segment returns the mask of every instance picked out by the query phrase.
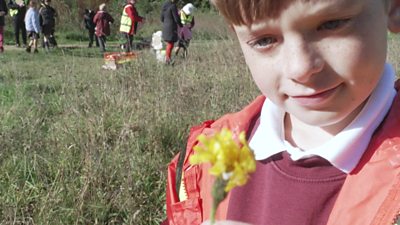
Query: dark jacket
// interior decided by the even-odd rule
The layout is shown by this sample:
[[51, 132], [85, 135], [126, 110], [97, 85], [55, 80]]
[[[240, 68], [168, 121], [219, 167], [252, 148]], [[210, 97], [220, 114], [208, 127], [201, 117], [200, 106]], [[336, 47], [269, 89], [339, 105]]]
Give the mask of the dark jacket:
[[110, 31], [110, 23], [113, 23], [114, 21], [113, 17], [108, 13], [104, 11], [98, 11], [95, 16], [93, 20], [93, 21], [96, 25], [96, 30], [95, 32], [96, 36], [109, 36], [111, 32]]
[[178, 39], [178, 26], [182, 27], [181, 21], [179, 16], [178, 14], [178, 10], [176, 4], [171, 2], [172, 1], [168, 0], [163, 4], [161, 14], [161, 22], [163, 23], [162, 32], [162, 37], [164, 41], [171, 42], [176, 42]]
[[12, 15], [14, 19], [14, 20], [23, 21], [27, 10], [26, 6], [26, 2], [24, 5], [20, 5], [15, 2], [14, 0], [10, 0], [8, 4], [8, 8], [10, 9], [17, 10], [17, 14], [13, 16], [13, 15], [10, 14], [11, 17]]
[[6, 0], [0, 0], [0, 11], [1, 11], [5, 12], [5, 14], [4, 16], [0, 16], [0, 26], [4, 26], [5, 24], [5, 16], [6, 14], [7, 16], [8, 11], [7, 4], [6, 5]]
[[91, 31], [94, 31], [96, 26], [96, 25], [93, 21], [94, 17], [96, 13], [92, 10], [90, 10], [86, 9], [85, 11], [84, 18], [85, 28]]
[[57, 17], [57, 13], [55, 9], [49, 5], [43, 3], [39, 11], [40, 17], [40, 22], [41, 26], [48, 26], [54, 28], [55, 26], [55, 18]]

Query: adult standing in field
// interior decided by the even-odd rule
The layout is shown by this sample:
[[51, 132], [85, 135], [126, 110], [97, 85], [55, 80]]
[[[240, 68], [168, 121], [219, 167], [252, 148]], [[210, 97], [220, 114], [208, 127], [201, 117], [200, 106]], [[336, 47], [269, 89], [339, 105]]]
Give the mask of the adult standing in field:
[[100, 49], [103, 52], [107, 51], [106, 50], [106, 37], [110, 35], [111, 31], [110, 30], [110, 24], [114, 22], [114, 20], [112, 16], [106, 11], [106, 4], [104, 3], [99, 6], [99, 10], [96, 14], [93, 21], [96, 24], [95, 33], [99, 43]]
[[179, 37], [178, 46], [175, 51], [175, 53], [177, 56], [182, 48], [184, 53], [184, 57], [187, 57], [187, 49], [192, 38], [192, 29], [195, 25], [195, 21], [193, 13], [194, 13], [195, 9], [194, 5], [192, 3], [188, 3], [179, 11], [179, 15], [183, 26], [179, 29], [178, 33]]
[[15, 43], [16, 47], [20, 47], [21, 46], [20, 39], [20, 33], [22, 37], [23, 48], [24, 47], [26, 47], [27, 41], [27, 36], [25, 26], [24, 19], [26, 12], [26, 6], [28, 3], [28, 1], [23, 1], [19, 0], [19, 1], [14, 0], [10, 0], [8, 4], [9, 11], [9, 15], [13, 18], [13, 27], [14, 31]]
[[98, 40], [93, 38], [95, 37], [95, 28], [96, 26], [93, 20], [96, 13], [93, 10], [89, 9], [85, 9], [84, 18], [85, 27], [88, 31], [89, 42], [88, 47], [91, 48], [93, 44], [93, 42], [95, 39], [96, 44], [97, 47], [99, 47]]
[[5, 15], [7, 15], [7, 10], [8, 12], [7, 6], [5, 0], [0, 0], [0, 53], [3, 53], [4, 51], [3, 43], [4, 41], [3, 35], [4, 31], [5, 21]]
[[37, 47], [38, 43], [37, 43], [40, 36], [41, 29], [40, 24], [40, 17], [39, 12], [37, 8], [38, 3], [37, 0], [30, 0], [29, 4], [29, 8], [25, 16], [25, 24], [28, 36], [30, 39], [30, 41], [26, 49], [26, 50], [29, 54], [31, 51], [32, 46], [34, 50], [33, 52], [38, 54], [38, 51]]
[[137, 1], [135, 0], [127, 0], [127, 4], [124, 7], [121, 18], [120, 25], [120, 31], [123, 36], [126, 40], [126, 41], [123, 47], [124, 47], [125, 51], [129, 52], [133, 49], [132, 48], [133, 35], [135, 35], [137, 31], [139, 22], [143, 22], [143, 17], [139, 16], [139, 15], [135, 7], [135, 5]]
[[178, 14], [178, 10], [176, 4], [176, 0], [166, 0], [162, 7], [161, 16], [161, 22], [163, 23], [162, 30], [162, 36], [163, 40], [167, 43], [166, 50], [166, 63], [169, 64], [171, 63], [171, 53], [175, 42], [178, 41], [178, 27], [182, 27], [181, 21], [179, 16]]
[[57, 14], [56, 10], [51, 6], [51, 0], [45, 0], [41, 7], [39, 11], [40, 15], [40, 22], [42, 30], [43, 36], [43, 48], [44, 48], [48, 51], [51, 45], [52, 47], [56, 47], [57, 45], [54, 34], [55, 32], [55, 25]]

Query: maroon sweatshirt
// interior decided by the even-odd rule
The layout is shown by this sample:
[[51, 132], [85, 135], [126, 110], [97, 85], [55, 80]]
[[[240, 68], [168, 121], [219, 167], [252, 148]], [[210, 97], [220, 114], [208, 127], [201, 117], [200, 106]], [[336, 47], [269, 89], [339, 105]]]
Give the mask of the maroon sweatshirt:
[[236, 188], [232, 190], [228, 209], [227, 219], [245, 222], [255, 225], [325, 225], [332, 209], [337, 196], [346, 177], [346, 174], [334, 167], [326, 160], [317, 156], [310, 158], [297, 161], [292, 160], [287, 152], [283, 152], [275, 155], [266, 160], [257, 162], [257, 167], [256, 172], [252, 174], [249, 181], [245, 186]]

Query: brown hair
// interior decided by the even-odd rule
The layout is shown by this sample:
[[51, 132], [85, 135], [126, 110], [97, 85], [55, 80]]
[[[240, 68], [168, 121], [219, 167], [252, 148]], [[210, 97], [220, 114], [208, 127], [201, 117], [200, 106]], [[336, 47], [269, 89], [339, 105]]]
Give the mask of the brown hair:
[[[230, 24], [235, 25], [245, 25], [249, 26], [256, 21], [266, 18], [271, 18], [273, 19], [278, 17], [281, 11], [285, 9], [294, 0], [209, 0], [214, 5]], [[386, 8], [388, 8], [390, 0], [384, 0]], [[300, 1], [307, 2], [311, 0], [302, 0]]]
[[272, 18], [276, 18], [279, 14], [288, 4], [291, 0], [211, 0], [211, 2], [220, 12], [225, 18], [228, 22], [234, 25], [249, 25], [258, 20], [268, 17]]

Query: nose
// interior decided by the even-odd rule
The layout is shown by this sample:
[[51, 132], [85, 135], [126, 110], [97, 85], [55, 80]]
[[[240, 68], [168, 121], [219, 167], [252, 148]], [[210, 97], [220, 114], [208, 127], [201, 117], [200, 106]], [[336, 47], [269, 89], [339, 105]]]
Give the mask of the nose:
[[305, 83], [309, 81], [312, 77], [323, 69], [324, 65], [324, 61], [320, 54], [319, 50], [316, 44], [308, 41], [303, 38], [294, 38], [294, 39], [286, 41], [286, 48], [284, 48], [283, 61], [284, 59], [284, 73], [286, 77], [292, 80], [297, 83]]

